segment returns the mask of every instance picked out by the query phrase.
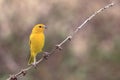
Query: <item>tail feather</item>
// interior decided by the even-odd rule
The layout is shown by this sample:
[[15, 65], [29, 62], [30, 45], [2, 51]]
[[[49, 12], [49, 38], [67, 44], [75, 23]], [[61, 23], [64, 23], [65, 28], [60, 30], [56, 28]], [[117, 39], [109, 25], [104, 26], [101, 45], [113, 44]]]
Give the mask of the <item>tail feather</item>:
[[28, 64], [29, 65], [35, 62], [35, 60], [34, 62], [35, 58], [32, 54], [29, 59]]

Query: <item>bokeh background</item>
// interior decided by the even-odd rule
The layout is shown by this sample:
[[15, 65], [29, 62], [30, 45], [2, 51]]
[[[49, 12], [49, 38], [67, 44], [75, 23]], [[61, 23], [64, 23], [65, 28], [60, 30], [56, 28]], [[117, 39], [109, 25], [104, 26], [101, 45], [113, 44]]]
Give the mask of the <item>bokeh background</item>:
[[[46, 37], [46, 41], [44, 51], [51, 51], [54, 46], [59, 43], [67, 37], [67, 35], [71, 33], [81, 24], [92, 14], [97, 10], [109, 3], [110, 3], [110, 0], [90, 0], [92, 1], [84, 0], [0, 0], [0, 80], [4, 80], [8, 78], [10, 74], [16, 73], [23, 68], [27, 67], [27, 65], [29, 54], [29, 37], [31, 30], [35, 24], [42, 23], [48, 26], [48, 28], [45, 32]], [[120, 6], [117, 5], [101, 13], [95, 17], [80, 30], [74, 37], [71, 42], [67, 42], [63, 47], [63, 50], [52, 56], [46, 61], [40, 64], [37, 69], [31, 69], [24, 78], [18, 80], [120, 80], [120, 24]], [[40, 53], [37, 57], [37, 59], [40, 59]]]

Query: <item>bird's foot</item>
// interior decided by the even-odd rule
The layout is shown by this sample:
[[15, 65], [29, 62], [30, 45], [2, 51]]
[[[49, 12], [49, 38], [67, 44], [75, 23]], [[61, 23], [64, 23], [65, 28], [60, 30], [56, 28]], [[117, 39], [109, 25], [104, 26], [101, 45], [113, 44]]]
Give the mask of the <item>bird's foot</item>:
[[37, 62], [33, 62], [35, 63], [32, 63], [32, 65], [36, 70], [37, 68]]

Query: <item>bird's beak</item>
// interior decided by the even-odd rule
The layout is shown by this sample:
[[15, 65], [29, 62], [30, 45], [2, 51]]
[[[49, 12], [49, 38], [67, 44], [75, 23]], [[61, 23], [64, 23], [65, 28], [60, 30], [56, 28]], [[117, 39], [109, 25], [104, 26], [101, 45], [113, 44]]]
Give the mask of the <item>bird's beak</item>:
[[45, 29], [47, 29], [47, 26], [44, 26]]

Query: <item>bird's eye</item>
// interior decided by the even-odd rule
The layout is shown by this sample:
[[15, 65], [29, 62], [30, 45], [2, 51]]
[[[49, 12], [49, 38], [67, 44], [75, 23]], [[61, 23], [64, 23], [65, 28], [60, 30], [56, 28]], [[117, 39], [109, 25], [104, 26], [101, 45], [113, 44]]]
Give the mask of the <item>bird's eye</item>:
[[40, 29], [42, 26], [39, 26]]

